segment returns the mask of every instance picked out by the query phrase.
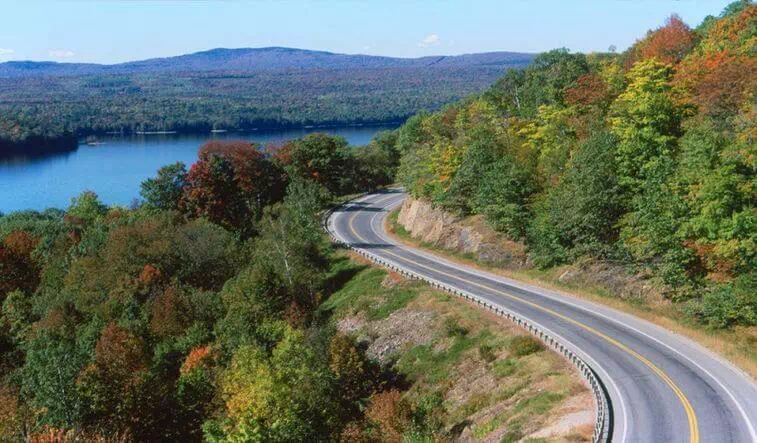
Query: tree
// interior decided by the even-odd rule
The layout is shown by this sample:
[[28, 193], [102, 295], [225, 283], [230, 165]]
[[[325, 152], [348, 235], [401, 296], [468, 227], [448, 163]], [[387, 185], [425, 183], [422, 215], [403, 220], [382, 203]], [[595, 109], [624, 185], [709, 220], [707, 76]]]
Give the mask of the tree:
[[533, 174], [508, 158], [504, 157], [484, 169], [482, 179], [474, 197], [472, 205], [475, 213], [483, 214], [494, 229], [503, 232], [510, 238], [519, 239], [525, 234], [530, 212], [527, 205], [531, 196], [536, 190], [535, 178]]
[[204, 217], [220, 225], [233, 230], [245, 230], [252, 221], [250, 212], [239, 189], [235, 180], [234, 169], [230, 160], [214, 154], [201, 153], [198, 161], [191, 167], [187, 176], [187, 184], [180, 205], [182, 212], [194, 217]]
[[194, 217], [204, 217], [222, 226], [239, 232], [246, 236], [251, 235], [254, 230], [254, 224], [262, 215], [263, 209], [266, 205], [280, 200], [283, 195], [284, 185], [281, 171], [253, 145], [243, 142], [209, 142], [201, 148], [198, 160], [190, 169], [180, 206], [182, 211]]
[[15, 290], [21, 290], [30, 294], [36, 289], [40, 279], [40, 271], [39, 266], [32, 255], [38, 243], [38, 239], [23, 231], [15, 231], [6, 236], [0, 243], [0, 303], [4, 298], [6, 294]]
[[261, 349], [251, 346], [243, 346], [236, 351], [229, 367], [221, 376], [221, 388], [225, 402], [226, 420], [207, 425], [205, 438], [211, 441], [242, 439], [249, 441], [303, 441], [326, 440], [334, 437], [339, 430], [340, 407], [336, 401], [334, 378], [322, 359], [317, 357], [312, 346], [306, 342], [302, 333], [288, 328], [281, 341], [273, 350], [269, 358]]
[[514, 70], [507, 72], [492, 88], [490, 95], [510, 114], [527, 118], [534, 117], [540, 105], [565, 105], [564, 94], [566, 89], [573, 86], [580, 77], [588, 73], [589, 69], [585, 55], [580, 53], [572, 54], [566, 49], [562, 48], [543, 53], [536, 57], [532, 62], [522, 73]]
[[87, 401], [88, 405], [84, 423], [113, 434], [123, 434], [138, 437], [142, 428], [149, 427], [147, 418], [151, 413], [144, 403], [145, 399], [143, 394], [148, 366], [145, 343], [128, 331], [114, 323], [110, 323], [103, 329], [95, 348], [94, 361], [83, 372], [77, 381], [77, 389]]
[[41, 329], [24, 347], [26, 357], [23, 369], [22, 394], [31, 399], [31, 403], [40, 413], [38, 420], [40, 424], [67, 429], [80, 429], [84, 410], [84, 400], [78, 391], [76, 385], [76, 379], [88, 358], [86, 351], [77, 343], [76, 338], [69, 333], [61, 333], [55, 330]]
[[402, 393], [395, 389], [374, 394], [370, 400], [370, 405], [366, 412], [366, 417], [373, 422], [377, 424], [383, 438], [387, 441], [400, 441], [404, 432], [410, 428], [411, 424], [412, 412], [409, 403], [402, 397]]
[[288, 143], [281, 148], [277, 155], [277, 159], [284, 167], [290, 177], [297, 177], [312, 181], [325, 187], [331, 192], [338, 195], [344, 192], [349, 192], [352, 188], [351, 177], [346, 173], [350, 156], [346, 140], [341, 137], [335, 137], [322, 133], [314, 133]]
[[178, 406], [180, 410], [177, 426], [180, 430], [178, 434], [184, 438], [196, 441], [201, 440], [203, 423], [219, 405], [214, 399], [216, 391], [216, 375], [219, 369], [218, 364], [218, 353], [209, 345], [201, 345], [192, 349], [182, 365], [179, 378], [176, 384], [176, 394]]
[[679, 16], [674, 14], [669, 17], [663, 26], [653, 31], [649, 31], [646, 37], [636, 42], [628, 51], [626, 55], [626, 67], [630, 69], [637, 62], [654, 58], [665, 64], [675, 64], [681, 61], [693, 48], [697, 42], [697, 35], [683, 21]]
[[598, 132], [581, 145], [569, 163], [565, 174], [557, 185], [549, 189], [533, 208], [535, 216], [529, 228], [528, 237], [530, 251], [537, 265], [548, 266], [570, 262], [585, 254], [603, 257], [611, 256], [618, 237], [617, 223], [623, 213], [623, 197], [616, 174], [615, 153], [616, 138], [606, 132]]
[[654, 60], [649, 60], [636, 63], [628, 75], [629, 86], [611, 106], [610, 129], [619, 139], [617, 154], [618, 171], [621, 183], [634, 192], [638, 190], [641, 183], [650, 173], [655, 164], [656, 159], [663, 156], [670, 156], [674, 151], [676, 139], [680, 134], [681, 108], [675, 104], [671, 96], [670, 76], [672, 71], [670, 67]]
[[720, 19], [714, 21], [708, 25], [706, 31], [700, 30], [705, 36], [697, 47], [680, 65], [675, 78], [676, 83], [685, 91], [687, 99], [706, 114], [722, 119], [737, 112], [752, 99], [757, 80], [757, 61], [754, 56], [754, 23], [757, 18], [757, 5], [750, 2], [734, 2], [724, 11]]
[[400, 155], [397, 146], [398, 135], [396, 131], [383, 131], [376, 134], [368, 145], [364, 147], [354, 147], [351, 151], [351, 161], [352, 167], [350, 173], [355, 190], [368, 190], [393, 183], [399, 165]]
[[150, 331], [157, 336], [161, 338], [181, 335], [191, 324], [193, 318], [191, 305], [189, 303], [181, 289], [174, 286], [169, 286], [163, 293], [159, 295], [153, 300], [150, 319]]
[[72, 219], [84, 224], [85, 226], [89, 226], [100, 220], [104, 217], [108, 210], [107, 206], [100, 202], [97, 194], [91, 191], [83, 191], [78, 197], [74, 197], [67, 211], [67, 218]]
[[329, 358], [329, 367], [336, 377], [338, 386], [340, 386], [339, 396], [342, 401], [344, 409], [354, 416], [358, 415], [360, 403], [363, 399], [367, 399], [378, 388], [377, 383], [379, 376], [380, 369], [378, 365], [368, 359], [364, 351], [355, 343], [354, 339], [346, 335], [337, 333], [331, 339], [328, 350]]
[[710, 274], [711, 279], [728, 280], [757, 266], [757, 256], [754, 252], [757, 235], [752, 227], [757, 225], [757, 215], [755, 211], [753, 193], [757, 186], [754, 170], [746, 157], [741, 154], [749, 149], [730, 133], [722, 131], [713, 119], [704, 119], [690, 122], [687, 126], [687, 131], [681, 140], [681, 157], [674, 181], [688, 205], [689, 213], [682, 227], [682, 232], [687, 244], [697, 255]]
[[318, 214], [323, 204], [321, 188], [316, 184], [296, 181], [290, 185], [289, 194], [283, 204], [272, 208], [261, 221], [260, 236], [256, 245], [255, 258], [258, 265], [272, 271], [293, 297], [290, 299], [309, 311], [317, 305], [328, 262], [323, 252], [323, 238], [320, 233], [320, 220]]
[[160, 168], [156, 178], [148, 179], [141, 184], [140, 194], [147, 204], [152, 207], [163, 210], [178, 209], [180, 200], [183, 194], [187, 181], [187, 173], [186, 166], [181, 161], [177, 163]]
[[576, 140], [576, 133], [569, 120], [575, 113], [573, 108], [559, 108], [555, 106], [542, 105], [539, 108], [535, 119], [520, 131], [525, 137], [527, 145], [538, 155], [538, 172], [544, 182], [549, 182], [562, 173], [568, 160], [575, 148]]

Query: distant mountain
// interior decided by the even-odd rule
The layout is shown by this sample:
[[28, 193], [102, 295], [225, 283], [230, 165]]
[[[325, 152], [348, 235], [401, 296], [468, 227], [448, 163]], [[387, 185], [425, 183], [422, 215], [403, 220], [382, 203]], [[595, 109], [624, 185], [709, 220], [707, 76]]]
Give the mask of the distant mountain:
[[341, 54], [329, 52], [278, 47], [265, 47], [267, 48], [215, 49], [185, 55], [108, 65], [83, 63], [69, 63], [18, 61], [0, 63], [0, 77], [6, 78], [17, 77], [62, 76], [97, 74], [127, 74], [177, 72], [222, 71], [249, 72], [338, 69], [338, 70], [361, 69], [430, 68], [446, 68], [483, 66], [504, 68], [525, 66], [533, 59], [534, 54], [511, 52], [493, 52], [452, 56], [430, 56], [418, 58], [399, 58], [378, 56]]

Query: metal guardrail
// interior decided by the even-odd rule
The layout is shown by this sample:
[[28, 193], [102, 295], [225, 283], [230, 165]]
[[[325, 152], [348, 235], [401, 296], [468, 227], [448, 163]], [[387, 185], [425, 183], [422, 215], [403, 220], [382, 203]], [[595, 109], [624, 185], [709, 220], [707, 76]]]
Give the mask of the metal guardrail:
[[571, 364], [576, 367], [583, 378], [592, 391], [597, 408], [592, 442], [605, 442], [610, 440], [611, 422], [611, 410], [609, 397], [603, 385], [592, 368], [580, 357], [572, 347], [564, 343], [542, 326], [498, 304], [492, 302], [467, 291], [459, 289], [434, 279], [403, 268], [396, 263], [360, 248], [355, 247], [341, 240], [332, 230], [330, 224], [331, 216], [336, 208], [332, 208], [323, 216], [324, 228], [335, 242], [352, 250], [373, 262], [412, 279], [424, 281], [432, 286], [470, 301], [490, 311], [511, 321], [524, 329], [549, 347], [566, 357]]

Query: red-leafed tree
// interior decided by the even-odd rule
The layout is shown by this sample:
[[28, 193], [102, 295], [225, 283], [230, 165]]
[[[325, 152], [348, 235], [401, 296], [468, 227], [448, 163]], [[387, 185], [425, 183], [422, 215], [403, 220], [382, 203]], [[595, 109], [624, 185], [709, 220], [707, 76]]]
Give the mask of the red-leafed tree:
[[608, 104], [611, 98], [607, 85], [597, 73], [587, 73], [577, 79], [576, 84], [566, 89], [564, 94], [566, 103], [570, 105], [595, 106], [599, 106], [603, 107]]
[[249, 226], [261, 216], [263, 206], [282, 199], [285, 187], [282, 172], [260, 151], [256, 145], [245, 142], [231, 142], [211, 141], [201, 148], [198, 161], [191, 167], [187, 177], [187, 183], [180, 206], [184, 212], [196, 217], [205, 217], [227, 228], [247, 232]]
[[626, 66], [629, 70], [631, 66], [638, 61], [655, 58], [664, 63], [669, 64], [675, 64], [679, 62], [690, 52], [697, 42], [697, 38], [696, 34], [679, 16], [674, 14], [666, 20], [666, 23], [661, 27], [649, 32], [644, 38], [636, 42], [629, 50], [626, 60]]

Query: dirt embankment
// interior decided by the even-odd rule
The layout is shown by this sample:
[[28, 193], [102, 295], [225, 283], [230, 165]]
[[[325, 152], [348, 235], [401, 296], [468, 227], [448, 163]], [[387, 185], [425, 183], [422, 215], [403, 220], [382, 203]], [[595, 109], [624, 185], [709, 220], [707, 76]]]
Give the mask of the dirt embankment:
[[[541, 347], [525, 350], [516, 347], [515, 338], [526, 336], [525, 332], [507, 320], [426, 285], [374, 267], [367, 267], [359, 272], [324, 304], [325, 309], [333, 313], [337, 329], [356, 338], [365, 348], [368, 356], [395, 371], [407, 383], [402, 396], [409, 404], [418, 405], [438, 396], [441, 401], [435, 409], [427, 411], [441, 422], [437, 437], [442, 441], [479, 442], [519, 441], [531, 438], [542, 438], [551, 441], [589, 441], [592, 435], [595, 413], [592, 395], [574, 368], [562, 357]], [[362, 261], [354, 255], [353, 260]]]

